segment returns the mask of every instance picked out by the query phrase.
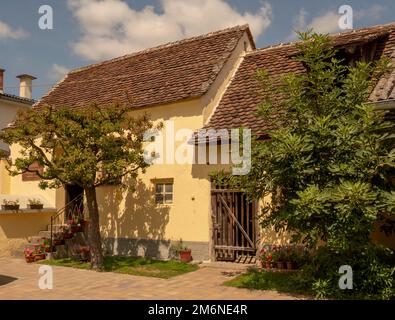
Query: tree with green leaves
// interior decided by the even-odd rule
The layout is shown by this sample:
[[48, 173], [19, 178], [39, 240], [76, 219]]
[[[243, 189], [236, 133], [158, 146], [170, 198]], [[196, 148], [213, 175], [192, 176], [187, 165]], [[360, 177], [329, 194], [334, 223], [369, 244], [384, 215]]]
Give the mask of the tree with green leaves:
[[[387, 299], [395, 295], [395, 270], [390, 249], [372, 244], [370, 237], [378, 222], [383, 222], [385, 217], [394, 220], [395, 208], [395, 188], [390, 179], [395, 175], [394, 122], [385, 121], [383, 113], [376, 110], [368, 101], [369, 92], [379, 77], [390, 69], [389, 60], [384, 58], [373, 62], [360, 61], [349, 65], [342, 59], [341, 54], [332, 44], [329, 36], [308, 32], [300, 33], [301, 41], [296, 44], [298, 53], [293, 57], [305, 67], [305, 73], [284, 75], [281, 80], [260, 69], [256, 77], [262, 88], [262, 101], [258, 106], [257, 114], [276, 128], [268, 132], [265, 139], [255, 138], [252, 147], [252, 169], [246, 176], [233, 176], [225, 172], [217, 172], [212, 175], [219, 184], [232, 185], [242, 189], [255, 199], [271, 199], [265, 205], [261, 217], [263, 227], [273, 227], [278, 231], [287, 231], [296, 243], [302, 242], [312, 249], [310, 261], [302, 267], [302, 285], [307, 285], [307, 290], [313, 290], [319, 297], [353, 295], [376, 296]], [[338, 289], [340, 265], [352, 265], [356, 289], [352, 292]]]
[[[9, 159], [11, 176], [19, 175], [25, 172], [33, 172], [40, 177], [40, 187], [44, 189], [49, 188], [57, 188], [67, 185], [76, 185], [84, 188], [89, 218], [88, 238], [91, 251], [93, 268], [102, 268], [103, 259], [96, 188], [106, 185], [116, 185], [128, 188], [132, 188], [139, 171], [143, 171], [149, 165], [144, 161], [143, 144], [144, 133], [153, 126], [147, 115], [139, 117], [130, 117], [130, 108], [126, 105], [115, 104], [103, 107], [93, 103], [88, 106], [76, 109], [66, 108], [53, 108], [49, 106], [39, 110], [25, 110], [19, 113], [12, 127], [2, 132], [0, 138], [10, 145], [17, 144], [23, 149], [15, 159]], [[31, 165], [36, 163], [43, 167], [42, 171]]]
[[[248, 175], [240, 177], [227, 177], [220, 173], [216, 175], [217, 180], [226, 179], [240, 186], [249, 194], [256, 198], [270, 197], [272, 201], [265, 206], [262, 218], [264, 226], [275, 226], [276, 230], [290, 231], [296, 241], [302, 241], [312, 247], [323, 241], [328, 246], [337, 250], [346, 250], [366, 245], [376, 222], [382, 219], [383, 213], [394, 215], [395, 191], [389, 177], [394, 174], [395, 157], [394, 142], [394, 124], [383, 119], [383, 114], [374, 110], [373, 106], [368, 103], [369, 90], [379, 77], [390, 68], [388, 59], [372, 62], [360, 61], [351, 66], [342, 61], [328, 36], [308, 32], [300, 33], [301, 41], [296, 45], [299, 53], [293, 58], [304, 65], [306, 72], [301, 74], [288, 74], [282, 77], [280, 85], [263, 70], [259, 70], [257, 76], [264, 92], [274, 91], [276, 95], [264, 95], [256, 113], [275, 125], [276, 129], [267, 132], [268, 138], [263, 141], [258, 139], [253, 143], [252, 158], [252, 169]], [[283, 97], [282, 101], [271, 101], [270, 96]]]

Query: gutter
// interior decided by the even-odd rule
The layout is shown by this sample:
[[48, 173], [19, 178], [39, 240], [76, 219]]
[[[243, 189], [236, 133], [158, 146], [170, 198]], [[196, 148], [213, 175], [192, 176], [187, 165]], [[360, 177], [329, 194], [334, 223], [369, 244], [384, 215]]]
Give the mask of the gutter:
[[32, 106], [33, 105], [35, 101], [30, 99], [22, 98], [17, 96], [6, 94], [4, 94], [0, 93], [0, 100], [4, 100], [16, 103], [24, 104], [30, 106]]

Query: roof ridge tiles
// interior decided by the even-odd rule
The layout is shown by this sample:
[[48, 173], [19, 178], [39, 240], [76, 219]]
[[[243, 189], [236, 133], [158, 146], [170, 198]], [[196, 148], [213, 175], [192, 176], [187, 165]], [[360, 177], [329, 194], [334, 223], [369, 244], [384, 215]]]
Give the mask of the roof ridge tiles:
[[[129, 103], [132, 108], [165, 104], [202, 96], [207, 93], [209, 87], [214, 82], [243, 37], [247, 35], [254, 50], [255, 46], [248, 24], [237, 26], [165, 44], [152, 48], [86, 66], [71, 71], [34, 105], [38, 109], [45, 105], [51, 105], [55, 107], [65, 106], [69, 108], [81, 107], [93, 101], [102, 104], [107, 104], [116, 100], [122, 103]], [[130, 101], [129, 96], [133, 97], [133, 102]], [[240, 45], [238, 50], [242, 50]]]
[[[378, 25], [362, 28], [349, 30], [341, 32], [328, 34], [329, 36], [333, 38], [344, 37], [351, 34], [354, 36], [358, 33], [362, 33], [367, 32], [371, 30], [373, 34], [387, 29], [389, 33], [393, 28], [395, 31], [395, 22], [391, 22], [386, 24]], [[253, 51], [248, 52], [247, 55], [251, 55], [258, 54], [264, 51], [272, 49], [276, 49], [283, 48], [287, 46], [291, 46], [296, 45], [296, 44], [302, 42], [299, 40], [295, 40], [297, 41], [292, 41], [285, 43], [281, 43], [269, 45], [265, 47], [259, 48]]]
[[103, 61], [77, 68], [69, 71], [68, 74], [71, 74], [86, 70], [91, 68], [109, 63], [120, 61], [128, 58], [146, 54], [152, 52], [170, 47], [187, 43], [223, 34], [224, 33], [228, 33], [232, 31], [244, 31], [249, 29], [249, 24], [242, 24], [244, 25], [239, 25], [215, 31], [210, 32], [205, 34], [195, 36], [162, 44], [142, 50], [136, 52], [130, 53]]

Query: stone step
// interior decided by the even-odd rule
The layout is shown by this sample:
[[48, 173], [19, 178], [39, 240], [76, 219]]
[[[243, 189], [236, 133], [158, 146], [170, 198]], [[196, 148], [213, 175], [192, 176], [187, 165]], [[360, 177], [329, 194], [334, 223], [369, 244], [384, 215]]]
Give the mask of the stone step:
[[28, 239], [30, 245], [31, 244], [43, 244], [45, 239], [46, 238], [44, 238], [40, 236], [33, 236]]
[[38, 236], [42, 238], [49, 239], [51, 238], [51, 232], [49, 231], [40, 231], [38, 234]]
[[[57, 232], [62, 230], [60, 229], [65, 226], [67, 226], [67, 224], [54, 224], [52, 227], [53, 232]], [[51, 231], [51, 227], [50, 223], [47, 227], [47, 230], [50, 231]]]

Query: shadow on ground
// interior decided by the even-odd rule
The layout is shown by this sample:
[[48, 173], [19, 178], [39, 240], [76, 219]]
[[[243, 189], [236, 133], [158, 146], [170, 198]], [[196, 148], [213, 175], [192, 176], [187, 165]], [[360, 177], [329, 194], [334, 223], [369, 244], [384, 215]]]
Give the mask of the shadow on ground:
[[16, 280], [18, 279], [16, 278], [3, 275], [0, 275], [0, 286], [6, 285]]

